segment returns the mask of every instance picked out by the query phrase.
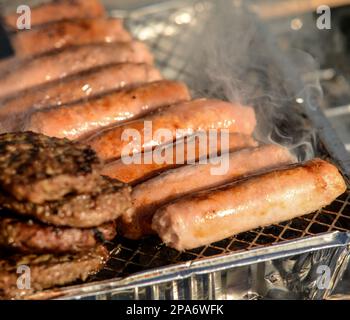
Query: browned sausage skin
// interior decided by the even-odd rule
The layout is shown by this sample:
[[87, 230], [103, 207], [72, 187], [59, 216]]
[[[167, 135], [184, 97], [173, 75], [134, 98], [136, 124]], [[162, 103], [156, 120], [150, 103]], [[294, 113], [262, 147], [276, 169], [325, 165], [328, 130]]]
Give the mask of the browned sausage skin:
[[159, 209], [153, 218], [152, 227], [166, 244], [178, 250], [184, 250], [206, 245], [233, 235], [262, 226], [270, 225], [313, 212], [329, 204], [346, 190], [346, 185], [341, 175], [335, 166], [319, 158], [308, 162], [258, 176], [242, 181], [228, 185], [218, 190], [200, 193], [178, 200]]
[[133, 42], [121, 42], [97, 44], [93, 44], [71, 47], [64, 50], [60, 50], [39, 56], [33, 59], [17, 59], [11, 60], [6, 67], [1, 68], [0, 75], [0, 85], [1, 89], [0, 94], [1, 98], [15, 94], [16, 92], [56, 80], [62, 79], [68, 76], [97, 67], [110, 64], [128, 62], [153, 64], [153, 57], [146, 45], [140, 42], [135, 41]]
[[100, 19], [85, 19], [62, 21], [57, 22], [30, 30], [16, 33], [11, 37], [11, 42], [15, 51], [15, 55], [20, 58], [33, 56], [59, 49], [71, 46], [89, 44], [93, 43], [127, 42], [132, 40], [131, 35], [124, 29], [122, 20], [110, 18], [111, 19], [98, 18]]
[[62, 106], [33, 113], [25, 130], [41, 133], [53, 137], [73, 139], [81, 138], [85, 135], [94, 131], [115, 123], [120, 123], [130, 119], [135, 118], [162, 106], [183, 101], [188, 101], [190, 97], [189, 91], [184, 83], [173, 81], [164, 80], [147, 84], [134, 88], [115, 92], [87, 102], [79, 103], [72, 105]]
[[124, 236], [133, 239], [138, 239], [143, 236], [148, 235], [153, 233], [151, 226], [154, 212], [163, 205], [175, 199], [191, 193], [219, 186], [233, 181], [240, 178], [281, 166], [291, 164], [296, 162], [296, 158], [292, 156], [288, 149], [277, 145], [264, 145], [260, 147], [246, 149], [228, 154], [224, 154], [219, 158], [215, 158], [206, 164], [198, 164], [186, 166], [167, 171], [156, 177], [134, 187], [132, 194], [133, 209], [124, 214], [121, 220], [121, 224], [120, 229]]
[[51, 82], [45, 85], [28, 89], [16, 95], [0, 101], [0, 119], [8, 119], [10, 124], [16, 122], [17, 117], [21, 119], [30, 111], [48, 108], [76, 102], [92, 97], [114, 90], [116, 90], [133, 85], [146, 83], [160, 80], [162, 77], [158, 70], [152, 66], [145, 64], [122, 63], [124, 64], [117, 64], [100, 67], [72, 76], [62, 80]]
[[[125, 183], [134, 184], [141, 182], [166, 170], [185, 164], [192, 163], [204, 157], [211, 156], [213, 155], [209, 152], [209, 139], [207, 139], [207, 148], [203, 151], [199, 145], [199, 139], [196, 139], [196, 136], [189, 136], [179, 141], [164, 146], [164, 153], [170, 155], [170, 159], [166, 158], [163, 163], [158, 163], [153, 160], [152, 163], [144, 163], [143, 159], [147, 159], [150, 157], [146, 154], [141, 158], [142, 162], [140, 164], [136, 163], [125, 164], [121, 158], [117, 160], [106, 164], [102, 169], [101, 174], [116, 179]], [[215, 154], [219, 155], [223, 152], [233, 152], [244, 148], [257, 146], [259, 144], [250, 136], [238, 133], [231, 133], [229, 136], [229, 144], [227, 150], [221, 149], [226, 147], [221, 145], [221, 136], [217, 134], [217, 140]], [[187, 152], [189, 146], [187, 142], [195, 138], [195, 156], [193, 157], [189, 154]], [[167, 153], [167, 149], [171, 149], [171, 151]]]
[[[149, 150], [158, 145], [168, 143], [175, 139], [180, 139], [193, 133], [199, 131], [215, 130], [226, 129], [230, 132], [237, 132], [249, 135], [253, 133], [256, 123], [255, 113], [253, 108], [218, 100], [197, 99], [193, 101], [177, 104], [146, 117], [105, 131], [97, 135], [87, 142], [97, 153], [101, 159], [106, 160], [115, 159], [132, 154]], [[127, 132], [138, 132], [141, 138], [136, 140], [133, 136], [130, 141], [123, 141], [122, 136]], [[164, 129], [171, 134], [170, 140], [165, 140], [161, 135], [155, 136], [156, 131]], [[144, 128], [147, 124], [150, 128], [151, 136], [144, 133], [149, 129]]]
[[[89, 18], [101, 17], [105, 15], [105, 11], [104, 8], [99, 0], [56, 0], [35, 7], [31, 7], [31, 27], [35, 26], [48, 23], [62, 20], [66, 19]], [[4, 18], [5, 23], [8, 28], [13, 29], [17, 29], [17, 21], [19, 16], [17, 13], [13, 13], [6, 16]]]

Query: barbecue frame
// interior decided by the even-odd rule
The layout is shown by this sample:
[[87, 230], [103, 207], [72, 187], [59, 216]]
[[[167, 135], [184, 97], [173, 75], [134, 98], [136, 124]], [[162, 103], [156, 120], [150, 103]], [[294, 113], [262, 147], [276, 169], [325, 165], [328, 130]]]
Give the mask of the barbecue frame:
[[[315, 213], [283, 223], [250, 231], [204, 247], [180, 253], [166, 247], [153, 238], [138, 242], [120, 239], [108, 244], [111, 251], [111, 258], [104, 270], [90, 279], [88, 283], [50, 290], [33, 295], [31, 299], [177, 299], [249, 299], [282, 297], [287, 298], [318, 299], [330, 297], [346, 268], [349, 255], [350, 233], [350, 192], [348, 191], [329, 206]], [[156, 57], [156, 62], [167, 78], [186, 79], [186, 64], [173, 48], [178, 44], [171, 41], [171, 34], [174, 30], [173, 14], [200, 11], [207, 1], [180, 1], [166, 2], [141, 8], [132, 12], [120, 11], [109, 8], [112, 16], [126, 17], [128, 25], [136, 37], [147, 41]], [[350, 175], [350, 156], [319, 108], [308, 109], [304, 111], [314, 127], [325, 151], [325, 156], [337, 164], [348, 182]], [[320, 265], [327, 265], [332, 272], [328, 287], [319, 289], [315, 284], [319, 276], [317, 270]], [[282, 271], [278, 266], [293, 262], [293, 268], [286, 268]], [[307, 272], [307, 277], [300, 277], [300, 271]], [[153, 27], [147, 27], [151, 20]], [[309, 261], [307, 267], [303, 261]]]

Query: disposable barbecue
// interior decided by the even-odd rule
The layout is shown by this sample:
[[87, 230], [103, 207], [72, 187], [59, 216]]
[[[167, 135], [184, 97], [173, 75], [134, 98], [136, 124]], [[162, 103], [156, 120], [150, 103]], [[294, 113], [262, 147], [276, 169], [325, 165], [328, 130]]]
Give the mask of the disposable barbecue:
[[[26, 294], [40, 291], [39, 298], [61, 297], [70, 298], [107, 298], [164, 299], [248, 299], [262, 297], [323, 298], [332, 293], [348, 268], [349, 195], [346, 186], [349, 169], [349, 158], [317, 106], [318, 99], [313, 99], [318, 87], [317, 77], [326, 73], [310, 70], [312, 58], [303, 59], [303, 54], [290, 56], [274, 43], [285, 45], [295, 38], [282, 36], [275, 41], [269, 38], [270, 30], [250, 10], [250, 3], [223, 1], [199, 1], [194, 4], [180, 1], [126, 15], [128, 28], [135, 37], [145, 41], [155, 55], [154, 59], [145, 46], [138, 42], [89, 45], [65, 48], [33, 59], [12, 58], [0, 63], [0, 81], [2, 101], [9, 101], [27, 89], [50, 82], [65, 81], [74, 75], [107, 65], [126, 62], [152, 64], [154, 60], [166, 79], [176, 79], [188, 84], [195, 100], [190, 101], [189, 93], [185, 103], [155, 107], [150, 114], [141, 113], [133, 118], [96, 123], [101, 120], [101, 107], [93, 108], [93, 101], [117, 96], [115, 91], [97, 98], [83, 100], [62, 106], [56, 105], [29, 112], [28, 128], [51, 136], [68, 137], [92, 145], [102, 159], [110, 161], [99, 173], [133, 183], [134, 193], [139, 195], [139, 203], [132, 208], [130, 188], [118, 181], [100, 178], [95, 183], [95, 189], [63, 191], [53, 201], [41, 196], [39, 203], [17, 196], [8, 185], [0, 191], [2, 205], [13, 210], [3, 229], [15, 219], [20, 219], [14, 225], [19, 231], [31, 219], [38, 235], [43, 230], [48, 238], [53, 229], [90, 237], [92, 229], [100, 229], [125, 213], [150, 204], [153, 234], [135, 242], [120, 235], [105, 244], [112, 249], [110, 258], [103, 271], [92, 278], [93, 284], [77, 284], [72, 287], [56, 288], [81, 277], [79, 273], [63, 281], [49, 281]], [[159, 149], [174, 150], [174, 144], [196, 133], [206, 132], [210, 129], [225, 130], [236, 136], [240, 174], [230, 176], [229, 185], [224, 177], [208, 177], [205, 173], [212, 165], [183, 163], [179, 165], [155, 164], [128, 165], [122, 155], [149, 155]], [[275, 160], [276, 153], [259, 153], [261, 157], [247, 158], [247, 154], [265, 148], [285, 149], [288, 163], [295, 161], [288, 150], [297, 156], [298, 164], [263, 168], [263, 172], [253, 169]], [[95, 199], [109, 195], [108, 188], [116, 185], [120, 212], [114, 214]], [[325, 290], [318, 288], [319, 266], [329, 266], [332, 276], [331, 287]], [[8, 282], [2, 282], [3, 296], [21, 297]], [[305, 28], [308, 21], [294, 17], [290, 22], [293, 29]], [[87, 252], [67, 255], [72, 263], [76, 257], [87, 257]], [[41, 271], [50, 269], [50, 257], [41, 264]], [[145, 218], [130, 226], [134, 227], [150, 225]], [[14, 268], [0, 276], [4, 280], [13, 277]], [[73, 263], [63, 270], [68, 274], [77, 272]], [[156, 136], [158, 129], [167, 129], [167, 138]], [[125, 130], [135, 133], [135, 128], [141, 135], [131, 135], [125, 140]], [[40, 239], [36, 238], [32, 251], [38, 251]], [[58, 14], [56, 20], [48, 15], [48, 21], [62, 21], [62, 15]], [[69, 247], [68, 242], [61, 245], [58, 240], [56, 249]], [[123, 12], [111, 10], [110, 16], [118, 16]], [[7, 267], [11, 259], [7, 256], [2, 258]], [[24, 130], [21, 123], [15, 123], [18, 130]], [[281, 30], [280, 20], [272, 22]], [[40, 292], [45, 288], [54, 288], [48, 292]], [[206, 158], [208, 152], [197, 152]], [[92, 18], [86, 14], [78, 19]], [[149, 121], [155, 126], [149, 131]], [[54, 247], [49, 240], [47, 247]], [[109, 186], [105, 189], [101, 180]]]

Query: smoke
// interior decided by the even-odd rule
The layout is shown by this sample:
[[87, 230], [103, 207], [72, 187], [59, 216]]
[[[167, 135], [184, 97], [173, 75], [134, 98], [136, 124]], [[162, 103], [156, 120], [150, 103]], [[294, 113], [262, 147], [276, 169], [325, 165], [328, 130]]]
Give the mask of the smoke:
[[[252, 106], [255, 108], [258, 120], [258, 126], [255, 132], [256, 139], [264, 143], [277, 143], [286, 146], [301, 160], [309, 159], [317, 155], [317, 136], [305, 113], [305, 108], [317, 108], [319, 99], [323, 96], [318, 79], [312, 76], [318, 67], [311, 55], [297, 50], [281, 48], [272, 34], [269, 24], [260, 20], [258, 16], [249, 9], [251, 4], [257, 2], [249, 0], [217, 0], [215, 1], [199, 2], [201, 10], [194, 20], [205, 19], [189, 27], [185, 26], [178, 36], [187, 40], [182, 44], [180, 40], [174, 50], [181, 51], [181, 58], [186, 60], [186, 66], [184, 66], [185, 80], [194, 91], [194, 96], [201, 97], [213, 97]], [[18, 126], [19, 120], [11, 117], [1, 123], [4, 131], [13, 130], [13, 124]], [[172, 63], [168, 55], [163, 58], [156, 57], [162, 68]], [[164, 35], [161, 40], [167, 40]], [[154, 39], [159, 44], [159, 39]]]
[[258, 140], [265, 143], [278, 143], [287, 147], [297, 155], [300, 161], [311, 158], [315, 155], [316, 135], [305, 115], [304, 108], [315, 108], [323, 94], [318, 80], [311, 76], [318, 67], [313, 58], [308, 53], [295, 50], [282, 50], [276, 42], [267, 23], [262, 22], [259, 18], [248, 9], [251, 1], [235, 1], [219, 0], [210, 2], [211, 7], [203, 27], [193, 39], [197, 39], [188, 46], [187, 73], [191, 74], [189, 86], [194, 90], [195, 95], [218, 98], [253, 106], [257, 112], [258, 125], [255, 135]]

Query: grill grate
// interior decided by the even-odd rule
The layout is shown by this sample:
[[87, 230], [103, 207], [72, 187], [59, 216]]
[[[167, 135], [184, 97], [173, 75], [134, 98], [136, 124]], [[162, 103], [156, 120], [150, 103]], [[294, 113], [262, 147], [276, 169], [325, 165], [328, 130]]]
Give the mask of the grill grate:
[[107, 244], [111, 252], [111, 257], [104, 270], [93, 278], [95, 280], [100, 280], [113, 277], [124, 277], [134, 273], [173, 264], [201, 259], [231, 253], [274, 244], [289, 240], [293, 240], [307, 236], [311, 236], [333, 231], [340, 231], [345, 232], [350, 230], [350, 192], [348, 191], [327, 207], [311, 214], [285, 222], [239, 234], [207, 246], [181, 252], [175, 250], [167, 247], [154, 237], [150, 237], [141, 241], [133, 241], [118, 237], [112, 242]]
[[186, 51], [186, 48], [193, 38], [199, 34], [205, 25], [205, 21], [213, 5], [208, 1], [188, 1], [189, 5], [185, 6], [181, 0], [178, 8], [170, 1], [170, 8], [166, 10], [166, 2], [164, 10], [158, 7], [153, 14], [151, 7], [148, 13], [146, 9], [143, 14], [132, 14], [125, 18], [126, 25], [136, 38], [146, 43], [150, 48], [155, 58], [155, 63], [160, 69], [165, 78], [181, 80], [187, 82], [191, 79], [191, 74], [187, 73], [188, 59], [188, 54], [193, 54]]
[[[349, 190], [327, 207], [312, 214], [274, 225], [257, 229], [234, 236], [201, 248], [180, 252], [165, 246], [155, 236], [139, 241], [134, 241], [118, 237], [112, 242], [106, 244], [112, 254], [104, 270], [88, 280], [93, 281], [105, 280], [117, 277], [125, 277], [135, 273], [168, 265], [207, 258], [274, 244], [333, 231], [350, 231], [350, 192]], [[134, 12], [126, 17], [126, 23], [136, 38], [146, 42], [154, 54], [156, 64], [166, 78], [182, 80], [188, 83], [192, 75], [187, 71], [188, 61], [185, 48], [190, 38], [196, 37], [205, 26], [205, 20], [212, 4], [206, 1], [195, 2], [187, 1], [177, 5], [173, 3], [171, 5], [163, 4], [156, 8], [152, 6], [141, 11]], [[111, 15], [120, 16], [126, 14], [117, 10], [111, 11]], [[0, 4], [8, 3], [0, 0]], [[325, 153], [323, 157], [329, 157]]]
[[[134, 241], [118, 237], [112, 242], [107, 244], [111, 252], [111, 257], [105, 268], [91, 280], [104, 280], [115, 277], [126, 277], [132, 274], [164, 266], [207, 258], [274, 244], [289, 240], [294, 240], [333, 231], [341, 231], [345, 232], [350, 230], [350, 189], [327, 207], [312, 214], [274, 225], [249, 231], [200, 248], [179, 252], [164, 245], [155, 237], [150, 237], [140, 241]], [[178, 8], [158, 9], [153, 14], [150, 6], [146, 15], [134, 14], [126, 19], [128, 27], [133, 33], [135, 37], [147, 43], [155, 55], [155, 62], [166, 78], [181, 80], [188, 83], [192, 76], [186, 72], [187, 63], [186, 54], [183, 46], [188, 42], [189, 37], [193, 37], [200, 33], [201, 29], [205, 24], [206, 13], [210, 11], [211, 6], [210, 2], [199, 1], [186, 7], [182, 5]]]

